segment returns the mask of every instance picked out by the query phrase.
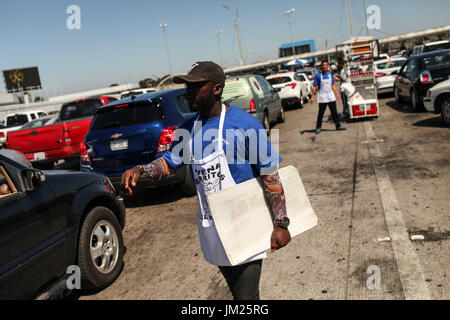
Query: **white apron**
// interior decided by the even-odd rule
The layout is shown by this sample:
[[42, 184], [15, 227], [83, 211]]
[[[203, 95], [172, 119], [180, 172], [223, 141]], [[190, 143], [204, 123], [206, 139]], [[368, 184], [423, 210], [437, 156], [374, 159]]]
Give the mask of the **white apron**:
[[[222, 109], [220, 117], [218, 136], [212, 143], [216, 143], [215, 152], [202, 159], [195, 159], [192, 150], [192, 144], [194, 141], [194, 125], [191, 131], [191, 137], [190, 150], [192, 171], [194, 182], [196, 186], [199, 201], [198, 228], [199, 236], [202, 250], [206, 261], [214, 265], [221, 266], [231, 266], [219, 236], [210, 212], [207, 200], [206, 195], [235, 185], [236, 184], [231, 174], [223, 147], [223, 127], [226, 111], [225, 105], [222, 105]], [[265, 258], [267, 254], [263, 253], [253, 257], [242, 263], [245, 263], [253, 260]]]
[[332, 90], [332, 78], [331, 80], [332, 75], [330, 73], [330, 77], [331, 78], [323, 80], [323, 75], [324, 74], [320, 73], [321, 77], [320, 87], [318, 97], [318, 103], [326, 103], [336, 101], [336, 98], [333, 91]]

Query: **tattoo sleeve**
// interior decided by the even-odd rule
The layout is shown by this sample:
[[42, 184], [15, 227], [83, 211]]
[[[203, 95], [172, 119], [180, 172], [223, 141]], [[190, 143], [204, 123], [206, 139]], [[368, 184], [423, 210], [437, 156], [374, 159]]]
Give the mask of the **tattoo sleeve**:
[[286, 205], [284, 191], [278, 172], [274, 173], [275, 174], [265, 175], [261, 176], [264, 187], [264, 192], [272, 208], [274, 215], [274, 219], [278, 220], [283, 218], [287, 216], [286, 209]]
[[147, 179], [150, 180], [158, 181], [165, 177], [169, 174], [173, 174], [175, 171], [175, 169], [167, 164], [167, 162], [162, 158], [158, 158], [146, 165], [142, 165], [138, 167], [140, 167], [142, 171], [140, 172], [142, 173], [141, 178]]

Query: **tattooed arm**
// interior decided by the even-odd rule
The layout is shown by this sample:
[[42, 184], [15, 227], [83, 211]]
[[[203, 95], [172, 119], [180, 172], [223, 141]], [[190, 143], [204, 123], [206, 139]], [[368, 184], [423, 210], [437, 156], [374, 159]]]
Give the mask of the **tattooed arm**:
[[166, 161], [161, 157], [156, 159], [150, 163], [145, 165], [140, 165], [130, 169], [126, 171], [122, 174], [121, 182], [127, 194], [131, 195], [132, 193], [131, 185], [133, 188], [141, 177], [152, 181], [159, 181], [166, 176], [170, 174], [174, 173], [175, 169], [168, 165]]
[[287, 216], [286, 209], [286, 205], [284, 191], [278, 172], [268, 175], [263, 175], [261, 176], [264, 188], [264, 192], [272, 208], [274, 216], [274, 229], [272, 233], [271, 240], [271, 246], [272, 252], [281, 248], [288, 244], [290, 242], [291, 238], [289, 230], [277, 226], [276, 222]]

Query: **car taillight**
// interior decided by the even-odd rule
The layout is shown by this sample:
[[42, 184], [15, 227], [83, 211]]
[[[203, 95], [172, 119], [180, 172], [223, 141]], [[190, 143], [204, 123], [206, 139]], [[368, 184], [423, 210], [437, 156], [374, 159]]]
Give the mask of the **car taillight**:
[[175, 131], [179, 128], [176, 126], [171, 126], [164, 128], [160, 136], [157, 149], [157, 152], [162, 152], [166, 151], [170, 149], [170, 147], [174, 141], [175, 137]]
[[250, 106], [249, 113], [253, 114], [256, 113], [256, 105], [254, 99], [252, 99], [250, 103]]
[[3, 132], [0, 132], [0, 138], [3, 138], [5, 136]]
[[295, 88], [297, 84], [298, 83], [292, 82], [294, 83], [289, 83], [284, 86], [288, 87], [289, 85], [292, 89], [296, 89]]
[[429, 71], [423, 71], [420, 75], [420, 79], [421, 83], [433, 83], [433, 81], [431, 75]]
[[375, 77], [377, 78], [386, 76], [386, 74], [384, 73], [376, 73], [376, 76]]
[[[83, 140], [80, 144], [80, 161], [85, 162], [91, 162], [89, 155], [88, 150], [84, 141]], [[89, 151], [91, 151], [91, 148], [88, 149], [90, 149]]]
[[67, 127], [63, 126], [63, 138], [65, 142], [70, 142], [71, 140], [71, 136], [69, 131]]

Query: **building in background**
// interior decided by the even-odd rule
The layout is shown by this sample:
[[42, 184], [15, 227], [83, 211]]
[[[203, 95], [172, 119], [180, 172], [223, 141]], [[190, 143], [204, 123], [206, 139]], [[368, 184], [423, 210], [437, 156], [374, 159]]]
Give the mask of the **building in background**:
[[[315, 44], [314, 40], [305, 40], [298, 42], [294, 42], [294, 44], [290, 43], [282, 44], [280, 48], [279, 49], [279, 58], [285, 57], [293, 55], [292, 48], [294, 46], [295, 55], [296, 55], [315, 52]], [[309, 58], [311, 59], [306, 59], [310, 62], [313, 62], [313, 59]]]

